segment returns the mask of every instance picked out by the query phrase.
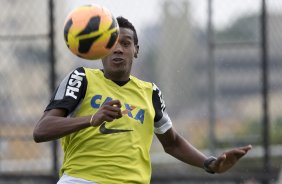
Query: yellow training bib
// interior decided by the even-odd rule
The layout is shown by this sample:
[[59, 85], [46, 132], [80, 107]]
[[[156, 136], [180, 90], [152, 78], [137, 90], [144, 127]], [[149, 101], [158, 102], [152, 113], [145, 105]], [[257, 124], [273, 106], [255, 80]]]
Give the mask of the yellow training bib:
[[112, 81], [105, 78], [102, 71], [95, 69], [84, 68], [85, 70], [87, 82], [87, 90], [84, 98], [77, 108], [73, 116], [85, 116], [94, 114], [105, 102], [113, 100], [120, 100], [122, 106], [121, 110], [124, 116], [111, 122], [106, 122], [98, 127], [90, 127], [71, 134], [62, 138], [62, 145], [64, 152], [64, 161], [61, 170], [61, 174], [65, 173], [70, 176], [81, 178], [102, 184], [127, 183], [150, 183], [151, 171], [151, 164], [149, 152], [153, 137], [155, 112], [153, 107], [152, 98], [152, 83], [145, 82], [130, 75], [130, 81], [121, 87]]

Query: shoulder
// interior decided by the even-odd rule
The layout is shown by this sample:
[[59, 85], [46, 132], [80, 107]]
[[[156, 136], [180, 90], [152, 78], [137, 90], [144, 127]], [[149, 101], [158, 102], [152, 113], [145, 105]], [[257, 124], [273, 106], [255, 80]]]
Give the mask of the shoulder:
[[91, 77], [95, 76], [102, 77], [100, 76], [104, 74], [103, 73], [100, 69], [96, 69], [84, 67], [83, 68], [85, 72], [86, 76], [90, 76], [91, 74]]
[[139, 87], [144, 89], [148, 89], [152, 90], [153, 88], [153, 83], [151, 82], [145, 81], [138, 78], [134, 76], [130, 76], [130, 79]]
[[75, 68], [72, 72], [73, 73], [76, 71], [78, 71], [82, 73], [85, 73], [85, 67], [79, 67]]
[[97, 69], [96, 69], [85, 67], [80, 67], [76, 69], [78, 70], [82, 70], [86, 73], [97, 73], [101, 70]]
[[75, 85], [73, 84], [78, 82], [76, 81], [85, 82], [86, 74], [85, 68], [83, 67], [78, 67], [68, 74], [68, 76], [63, 80], [67, 80], [68, 82], [66, 83], [72, 86]]

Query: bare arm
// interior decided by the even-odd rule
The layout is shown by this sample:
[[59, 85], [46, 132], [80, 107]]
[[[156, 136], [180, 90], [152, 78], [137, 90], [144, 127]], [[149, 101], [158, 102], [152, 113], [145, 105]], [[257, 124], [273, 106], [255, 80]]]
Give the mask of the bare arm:
[[[156, 134], [158, 138], [163, 146], [165, 151], [169, 154], [178, 159], [186, 163], [197, 167], [204, 168], [204, 162], [207, 158], [205, 155], [198, 150], [186, 140], [177, 133], [174, 128], [170, 128], [166, 133], [162, 134]], [[250, 144], [247, 146], [232, 149], [223, 153], [214, 161], [209, 165], [209, 170], [216, 173], [222, 173], [226, 171], [235, 165], [240, 158], [242, 157], [252, 148]]]
[[[91, 116], [84, 116], [80, 117], [70, 118], [65, 117], [67, 111], [63, 109], [53, 109], [45, 112], [38, 122], [33, 131], [33, 135], [35, 142], [42, 142], [54, 140], [60, 138], [69, 134], [83, 129], [91, 126], [90, 122]], [[93, 115], [92, 122], [92, 126], [98, 126], [105, 121], [110, 122], [123, 116], [122, 115], [120, 109], [121, 105], [118, 100], [114, 100], [106, 103], [97, 111], [97, 113]]]
[[64, 117], [66, 112], [62, 109], [52, 109], [52, 110], [44, 112], [43, 116], [41, 118], [36, 125], [34, 130], [33, 135], [35, 142], [43, 142], [57, 139], [69, 134], [80, 130], [86, 128], [90, 126], [90, 120], [91, 116], [80, 117], [76, 118], [68, 118]]
[[166, 133], [162, 134], [156, 134], [156, 135], [161, 143], [165, 151], [165, 152], [178, 159], [188, 164], [199, 167], [203, 167], [203, 162], [208, 158], [198, 150], [182, 137], [176, 132], [174, 128], [170, 128]]

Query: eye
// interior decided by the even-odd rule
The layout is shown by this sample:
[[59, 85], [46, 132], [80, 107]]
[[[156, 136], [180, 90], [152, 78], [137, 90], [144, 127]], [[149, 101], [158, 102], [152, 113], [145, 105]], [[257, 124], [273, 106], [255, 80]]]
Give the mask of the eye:
[[131, 41], [126, 40], [122, 40], [124, 41], [121, 41], [121, 45], [124, 47], [128, 47], [131, 46]]

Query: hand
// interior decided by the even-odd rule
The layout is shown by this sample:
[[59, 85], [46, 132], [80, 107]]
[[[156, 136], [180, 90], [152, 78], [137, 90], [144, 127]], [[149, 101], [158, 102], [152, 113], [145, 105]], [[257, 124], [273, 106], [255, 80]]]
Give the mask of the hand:
[[100, 126], [103, 122], [108, 121], [106, 122], [111, 122], [115, 119], [118, 119], [122, 117], [122, 114], [120, 108], [121, 108], [121, 104], [119, 100], [112, 100], [112, 101], [104, 103], [99, 109], [93, 117], [92, 122], [89, 123], [93, 126]]
[[226, 152], [225, 152], [216, 159], [218, 160], [213, 161], [210, 165], [210, 169], [216, 173], [222, 173], [226, 171], [235, 165], [238, 160], [246, 154], [247, 154], [248, 151], [251, 150], [252, 146], [250, 145], [242, 147], [236, 148], [235, 148]]

